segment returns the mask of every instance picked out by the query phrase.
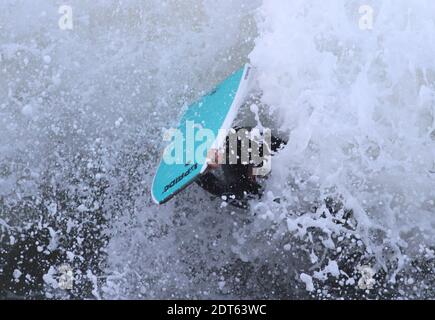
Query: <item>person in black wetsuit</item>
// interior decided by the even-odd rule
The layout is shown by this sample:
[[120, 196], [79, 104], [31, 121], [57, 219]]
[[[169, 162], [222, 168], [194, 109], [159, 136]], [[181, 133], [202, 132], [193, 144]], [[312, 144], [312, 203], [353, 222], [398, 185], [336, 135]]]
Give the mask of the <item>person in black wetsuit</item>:
[[[234, 132], [237, 136], [237, 145], [236, 150], [233, 150], [235, 146], [230, 143], [229, 137], [227, 137], [224, 155], [226, 158], [223, 165], [214, 164], [210, 165], [208, 171], [197, 180], [197, 184], [208, 192], [234, 206], [245, 209], [248, 209], [248, 200], [256, 198], [261, 198], [262, 192], [262, 187], [258, 182], [258, 178], [253, 173], [254, 168], [261, 167], [264, 163], [255, 163], [252, 150], [257, 148], [259, 157], [263, 157], [267, 153], [271, 156], [282, 148], [286, 142], [279, 138], [272, 136], [269, 144], [264, 142], [262, 143], [249, 139], [249, 146], [248, 161], [244, 160], [242, 154], [242, 147], [243, 143], [239, 134], [240, 130], [250, 131], [250, 128], [235, 128]], [[237, 154], [237, 159], [236, 163], [230, 161], [231, 154]]]

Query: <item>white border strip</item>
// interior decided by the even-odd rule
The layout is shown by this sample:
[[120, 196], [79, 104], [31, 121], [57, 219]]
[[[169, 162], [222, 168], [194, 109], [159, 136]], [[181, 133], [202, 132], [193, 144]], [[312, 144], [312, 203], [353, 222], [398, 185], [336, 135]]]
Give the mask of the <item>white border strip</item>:
[[[227, 134], [229, 129], [231, 129], [233, 123], [237, 115], [239, 109], [242, 104], [247, 92], [249, 85], [252, 73], [252, 66], [248, 64], [245, 64], [244, 71], [238, 88], [235, 97], [227, 115], [222, 125], [218, 135], [216, 139], [213, 143], [210, 149], [218, 149], [222, 147], [226, 140]], [[200, 174], [203, 174], [207, 169], [209, 163], [205, 162], [201, 170]]]

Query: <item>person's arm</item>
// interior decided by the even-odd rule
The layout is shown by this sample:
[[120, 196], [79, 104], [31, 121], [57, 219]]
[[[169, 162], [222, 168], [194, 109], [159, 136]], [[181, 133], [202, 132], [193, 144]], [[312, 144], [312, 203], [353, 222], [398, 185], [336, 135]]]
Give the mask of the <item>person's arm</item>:
[[222, 182], [214, 175], [210, 172], [207, 172], [201, 176], [197, 181], [197, 184], [208, 192], [218, 197], [221, 197], [226, 191], [223, 187]]

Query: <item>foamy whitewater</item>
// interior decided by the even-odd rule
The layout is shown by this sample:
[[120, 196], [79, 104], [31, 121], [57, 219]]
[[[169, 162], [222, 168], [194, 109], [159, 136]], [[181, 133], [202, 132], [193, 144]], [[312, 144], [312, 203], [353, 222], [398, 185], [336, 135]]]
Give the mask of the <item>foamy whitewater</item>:
[[[122, 299], [177, 298], [308, 298], [435, 299], [435, 97], [435, 4], [430, 0], [325, 1], [305, 0], [230, 1], [188, 0], [71, 1], [73, 30], [63, 30], [59, 25], [61, 1], [37, 0], [2, 0], [0, 10], [0, 297]], [[256, 68], [255, 92], [262, 125], [270, 126], [290, 143], [273, 159], [271, 176], [265, 183], [265, 196], [251, 202], [249, 211], [232, 208], [194, 185], [161, 208], [152, 203], [150, 195], [151, 182], [163, 147], [163, 129], [174, 126], [184, 108], [248, 61]], [[65, 267], [73, 273], [73, 286], [65, 291], [61, 280]]]

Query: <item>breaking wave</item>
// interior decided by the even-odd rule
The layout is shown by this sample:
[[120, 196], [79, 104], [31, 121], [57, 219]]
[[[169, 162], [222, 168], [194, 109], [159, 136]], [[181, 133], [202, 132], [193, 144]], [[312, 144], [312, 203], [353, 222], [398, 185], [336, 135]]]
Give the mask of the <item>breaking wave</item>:
[[[44, 0], [26, 1], [3, 0], [0, 6], [0, 297], [50, 298], [434, 298], [435, 176], [435, 66], [433, 62], [435, 27], [435, 6], [428, 0], [364, 1], [339, 0], [320, 2], [312, 0], [229, 1], [217, 3], [209, 0], [115, 1], [78, 2], [72, 5], [73, 30], [59, 28], [61, 2]], [[161, 153], [163, 129], [174, 125], [182, 109], [249, 60], [257, 70], [256, 97], [263, 124], [269, 123], [290, 142], [274, 159], [272, 176], [267, 180], [264, 198], [252, 202], [250, 212], [232, 208], [193, 185], [169, 204], [157, 208], [150, 199], [150, 185]], [[59, 289], [60, 266], [69, 265], [75, 277], [72, 290]], [[374, 16], [372, 29], [362, 31], [360, 6], [372, 7]], [[374, 282], [365, 283], [367, 272]]]

